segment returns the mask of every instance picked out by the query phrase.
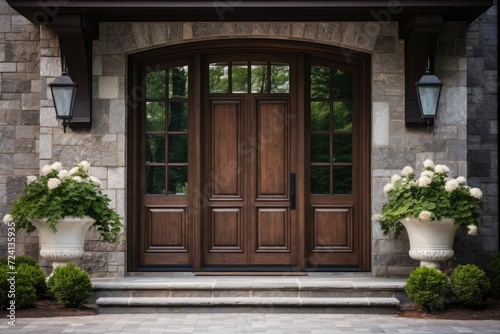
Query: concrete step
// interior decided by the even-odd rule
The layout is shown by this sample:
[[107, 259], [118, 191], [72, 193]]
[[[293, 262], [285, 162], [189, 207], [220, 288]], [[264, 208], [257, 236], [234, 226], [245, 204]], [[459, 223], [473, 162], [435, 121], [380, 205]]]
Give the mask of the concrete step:
[[245, 311], [280, 312], [302, 312], [307, 309], [324, 312], [393, 313], [410, 304], [404, 291], [405, 279], [384, 279], [365, 276], [352, 276], [312, 275], [301, 277], [265, 277], [243, 276], [234, 277], [222, 276], [198, 277], [186, 275], [184, 276], [164, 276], [150, 277], [132, 276], [115, 279], [93, 279], [94, 293], [93, 302], [99, 306], [102, 313], [180, 312], [241, 312]]

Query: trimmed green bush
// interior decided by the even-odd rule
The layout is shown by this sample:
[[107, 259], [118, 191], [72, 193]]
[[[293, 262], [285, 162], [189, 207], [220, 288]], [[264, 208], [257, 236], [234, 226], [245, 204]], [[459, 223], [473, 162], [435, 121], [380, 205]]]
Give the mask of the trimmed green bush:
[[[26, 263], [22, 263], [16, 266], [14, 275], [8, 273], [13, 271], [6, 265], [0, 267], [0, 307], [4, 308], [10, 306], [10, 300], [14, 299], [16, 304], [16, 308], [25, 308], [33, 306], [37, 299], [43, 296], [46, 292], [45, 275], [38, 266], [32, 266]], [[12, 276], [15, 277], [15, 281], [8, 281]], [[15, 284], [15, 288], [11, 289], [11, 284]]]
[[58, 302], [66, 307], [80, 307], [88, 301], [92, 295], [93, 290], [90, 278], [87, 272], [77, 267], [72, 262], [67, 265], [58, 267], [54, 270], [54, 274], [49, 278], [48, 285], [50, 291], [51, 291]]
[[440, 311], [444, 310], [447, 304], [450, 292], [449, 291], [449, 281], [447, 276], [436, 269], [424, 266], [416, 269], [411, 272], [406, 282], [406, 286], [405, 291], [409, 297], [417, 307], [426, 312]]
[[[31, 266], [39, 267], [39, 264], [37, 260], [32, 257], [28, 256], [16, 256], [14, 260], [13, 261], [17, 267], [18, 266], [21, 264], [27, 264]], [[3, 258], [1, 259], [0, 260], [0, 266], [6, 265], [8, 264], [8, 260], [7, 258]]]
[[484, 305], [490, 290], [490, 284], [486, 273], [481, 269], [475, 265], [471, 264], [460, 265], [455, 268], [450, 276], [450, 284], [454, 299], [454, 303], [461, 307], [468, 308], [478, 308]]
[[490, 288], [491, 293], [490, 294], [493, 298], [498, 299], [500, 299], [500, 253], [497, 253], [496, 255], [490, 262], [487, 269], [487, 273], [490, 283]]

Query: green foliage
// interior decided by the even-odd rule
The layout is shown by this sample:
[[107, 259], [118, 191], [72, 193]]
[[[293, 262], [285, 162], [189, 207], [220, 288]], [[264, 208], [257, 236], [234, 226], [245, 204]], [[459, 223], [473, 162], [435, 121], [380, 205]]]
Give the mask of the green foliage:
[[469, 308], [477, 308], [483, 306], [490, 290], [490, 284], [486, 273], [481, 269], [475, 265], [471, 264], [460, 265], [455, 268], [450, 276], [450, 284], [454, 299], [454, 303], [462, 307]]
[[77, 267], [72, 262], [64, 266], [60, 266], [55, 269], [53, 274], [49, 279], [48, 285], [50, 290], [54, 295], [57, 301], [66, 307], [79, 307], [88, 302], [93, 292], [93, 290], [90, 278], [87, 272]]
[[426, 312], [439, 311], [443, 310], [446, 306], [450, 294], [448, 277], [443, 273], [434, 268], [430, 268], [423, 266], [412, 271], [407, 280], [405, 290], [407, 294], [417, 307]]
[[11, 220], [15, 221], [16, 231], [23, 228], [29, 233], [36, 229], [29, 220], [46, 218], [52, 231], [56, 232], [58, 220], [66, 216], [82, 217], [89, 216], [96, 220], [96, 226], [105, 241], [114, 242], [121, 230], [120, 218], [116, 212], [109, 207], [110, 198], [100, 190], [101, 182], [96, 178], [87, 174], [90, 166], [85, 160], [69, 171], [63, 170], [60, 163], [43, 166], [41, 177], [28, 176], [24, 194], [14, 202], [11, 214], [4, 217], [4, 222]]
[[[17, 265], [24, 264], [22, 263], [27, 264], [31, 266], [39, 267], [39, 264], [37, 260], [32, 257], [28, 256], [16, 256], [14, 260], [10, 260], [12, 261]], [[8, 264], [8, 260], [7, 258], [3, 258], [1, 259], [0, 260], [0, 266], [6, 265]]]
[[496, 255], [490, 262], [487, 269], [487, 275], [488, 275], [491, 286], [491, 296], [496, 299], [500, 299], [500, 253], [497, 253]]
[[477, 231], [480, 220], [480, 210], [484, 207], [481, 200], [482, 194], [479, 189], [467, 187], [464, 176], [453, 179], [448, 178], [449, 168], [443, 165], [436, 165], [428, 159], [424, 164], [424, 170], [417, 179], [412, 168], [408, 166], [403, 169], [402, 176], [394, 175], [384, 189], [388, 196], [388, 202], [383, 206], [381, 214], [376, 215], [372, 218], [378, 222], [385, 234], [393, 234], [396, 238], [404, 228], [398, 219], [409, 217], [418, 218], [422, 221], [434, 221], [446, 217], [453, 218], [456, 224], [468, 229], [471, 234]]
[[[5, 265], [0, 266], [0, 307], [4, 308], [10, 305], [10, 301], [11, 299], [15, 300], [16, 308], [25, 308], [33, 306], [33, 304], [45, 294], [46, 288], [45, 276], [43, 272], [39, 267], [38, 263], [35, 265], [31, 265], [26, 263], [16, 264], [16, 268], [12, 270], [9, 266]], [[11, 289], [11, 284], [15, 281], [15, 289]], [[10, 281], [7, 279], [12, 279], [14, 276], [15, 280]], [[9, 274], [9, 272], [14, 272], [17, 274]]]

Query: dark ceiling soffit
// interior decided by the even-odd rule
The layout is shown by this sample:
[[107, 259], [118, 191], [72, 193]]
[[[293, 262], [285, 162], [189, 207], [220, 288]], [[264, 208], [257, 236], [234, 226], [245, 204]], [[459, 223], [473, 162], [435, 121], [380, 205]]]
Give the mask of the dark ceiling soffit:
[[417, 11], [442, 12], [444, 20], [464, 21], [471, 22], [494, 4], [492, 0], [436, 0], [432, 1], [404, 0], [383, 0], [347, 1], [343, 0], [325, 1], [296, 1], [292, 0], [280, 1], [237, 1], [221, 0], [199, 1], [133, 1], [129, 0], [95, 1], [7, 0], [14, 9], [33, 22], [45, 23], [50, 21], [53, 16], [69, 13], [84, 13], [98, 21], [222, 21], [332, 21], [336, 20], [349, 21], [358, 21], [375, 20], [392, 21], [399, 20], [402, 14]]

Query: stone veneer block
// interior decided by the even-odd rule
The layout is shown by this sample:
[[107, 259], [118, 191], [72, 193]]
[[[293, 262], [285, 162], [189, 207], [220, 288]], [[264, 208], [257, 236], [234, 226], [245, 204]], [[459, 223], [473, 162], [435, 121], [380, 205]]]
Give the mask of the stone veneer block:
[[389, 104], [385, 102], [373, 102], [373, 127], [372, 125], [373, 132], [373, 145], [389, 145]]
[[99, 81], [98, 86], [99, 84], [98, 92], [99, 96], [98, 97], [102, 99], [118, 99], [120, 94], [119, 93], [120, 88], [119, 81], [119, 77], [115, 76], [101, 76], [100, 78], [99, 76]]
[[116, 168], [108, 168], [108, 188], [111, 189], [125, 189], [125, 168], [123, 167], [118, 167]]

